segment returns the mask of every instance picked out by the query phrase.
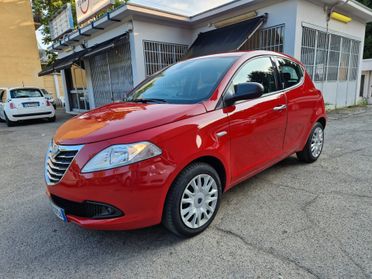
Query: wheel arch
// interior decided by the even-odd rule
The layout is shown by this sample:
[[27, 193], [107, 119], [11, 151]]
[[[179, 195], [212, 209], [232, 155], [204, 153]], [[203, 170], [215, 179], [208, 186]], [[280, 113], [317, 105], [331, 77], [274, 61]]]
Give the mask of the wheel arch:
[[[215, 156], [211, 155], [201, 155], [198, 157], [194, 158], [191, 160], [181, 168], [179, 170], [176, 175], [172, 178], [172, 182], [170, 184], [163, 197], [162, 207], [162, 211], [164, 210], [164, 206], [172, 186], [173, 186], [174, 181], [175, 181], [182, 171], [190, 165], [197, 162], [202, 162], [208, 164], [214, 168], [219, 176], [221, 183], [222, 189], [222, 193], [225, 191], [227, 183], [228, 183], [227, 178], [228, 180], [227, 173], [228, 173], [224, 164], [222, 160]], [[162, 216], [163, 214], [165, 212], [162, 212]]]
[[325, 117], [321, 117], [315, 122], [319, 122], [321, 125], [322, 123], [323, 129], [326, 127], [327, 121]]
[[214, 168], [218, 174], [221, 181], [222, 191], [223, 192], [224, 192], [226, 185], [226, 180], [227, 176], [225, 167], [221, 160], [216, 157], [212, 156], [203, 156], [194, 160], [187, 165], [189, 165], [196, 162], [202, 162], [208, 164]]

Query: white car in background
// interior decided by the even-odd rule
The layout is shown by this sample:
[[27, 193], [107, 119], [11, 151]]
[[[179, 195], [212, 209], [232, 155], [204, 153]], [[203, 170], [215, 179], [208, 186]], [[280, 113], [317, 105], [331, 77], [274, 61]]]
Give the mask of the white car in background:
[[55, 110], [57, 105], [56, 102], [56, 101], [52, 95], [45, 89], [41, 89], [43, 88], [39, 89], [41, 90], [44, 96], [45, 98], [46, 96], [46, 99], [50, 101], [54, 108]]
[[0, 88], [0, 119], [5, 121], [8, 126], [12, 126], [18, 122], [18, 121], [34, 119], [45, 118], [52, 122], [56, 120], [55, 111], [53, 106], [50, 101], [45, 98], [41, 90], [41, 89], [33, 87], [19, 87], [17, 88]]

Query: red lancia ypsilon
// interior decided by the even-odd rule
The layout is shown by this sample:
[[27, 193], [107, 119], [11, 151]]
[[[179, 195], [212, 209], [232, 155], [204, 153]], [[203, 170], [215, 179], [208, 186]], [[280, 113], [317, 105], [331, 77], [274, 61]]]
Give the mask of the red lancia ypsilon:
[[59, 128], [51, 143], [46, 157], [45, 172], [48, 193], [54, 211], [63, 221], [71, 221], [87, 228], [106, 230], [125, 230], [145, 227], [162, 223], [172, 232], [184, 236], [192, 236], [201, 232], [209, 226], [218, 210], [222, 194], [237, 184], [295, 153], [301, 162], [311, 163], [318, 159], [322, 151], [326, 118], [324, 103], [321, 92], [317, 90], [301, 63], [290, 57], [272, 52], [255, 51], [222, 54], [202, 57], [178, 63], [152, 76], [140, 84], [126, 96], [125, 102], [110, 104], [74, 117]]

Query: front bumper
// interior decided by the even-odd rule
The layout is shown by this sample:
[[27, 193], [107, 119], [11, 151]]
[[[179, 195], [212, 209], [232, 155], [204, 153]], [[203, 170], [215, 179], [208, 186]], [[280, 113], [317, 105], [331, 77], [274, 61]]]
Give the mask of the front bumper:
[[53, 204], [59, 207], [64, 209], [65, 214], [80, 217], [94, 219], [107, 219], [111, 218], [120, 217], [124, 215], [120, 210], [110, 205], [92, 201], [85, 201], [81, 203], [71, 201], [52, 195], [50, 195]]
[[[155, 157], [135, 164], [109, 170], [102, 171], [84, 174], [80, 171], [91, 156], [88, 154], [93, 154], [92, 150], [99, 150], [102, 148], [96, 148], [94, 143], [82, 148], [79, 152], [61, 180], [56, 184], [47, 186], [47, 193], [54, 203], [65, 209], [67, 220], [86, 228], [102, 230], [125, 230], [141, 228], [159, 224], [161, 221], [164, 202], [173, 178], [172, 174], [176, 168], [161, 156]], [[122, 214], [105, 218], [94, 218], [75, 213], [70, 210], [66, 210], [62, 204], [54, 201], [56, 197], [74, 203], [80, 203], [93, 202], [101, 204], [105, 204], [117, 209]]]

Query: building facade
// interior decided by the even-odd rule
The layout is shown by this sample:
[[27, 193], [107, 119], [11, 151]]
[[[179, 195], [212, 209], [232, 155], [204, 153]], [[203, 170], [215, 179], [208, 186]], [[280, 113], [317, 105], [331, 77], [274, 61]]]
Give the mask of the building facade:
[[[338, 1], [304, 0], [284, 0], [278, 1], [238, 0], [190, 17], [132, 4], [124, 5], [93, 22], [69, 34], [62, 40], [55, 43], [53, 47], [60, 55], [56, 63], [40, 74], [47, 74], [61, 69], [65, 91], [68, 95], [65, 99], [67, 112], [79, 112], [123, 99], [128, 92], [145, 78], [167, 66], [187, 57], [194, 57], [200, 54], [210, 54], [222, 51], [229, 51], [263, 49], [281, 52], [291, 55], [303, 62], [308, 72], [312, 77], [317, 87], [323, 91], [325, 101], [329, 107], [342, 107], [357, 104], [359, 96], [362, 55], [366, 22], [372, 21], [372, 11], [353, 0], [342, 4]], [[348, 24], [328, 18], [328, 11], [331, 9], [349, 16], [351, 20]], [[79, 76], [85, 81], [78, 84]]]
[[1, 32], [0, 49], [0, 87], [34, 86], [43, 87], [43, 79], [38, 77], [41, 68], [38, 48], [35, 33], [35, 28], [32, 14], [31, 5], [29, 0], [10, 0], [8, 1], [0, 1], [0, 28]]
[[372, 104], [372, 59], [364, 59], [362, 63], [362, 68], [361, 83], [359, 92], [359, 96], [364, 99], [368, 101], [368, 104]]

